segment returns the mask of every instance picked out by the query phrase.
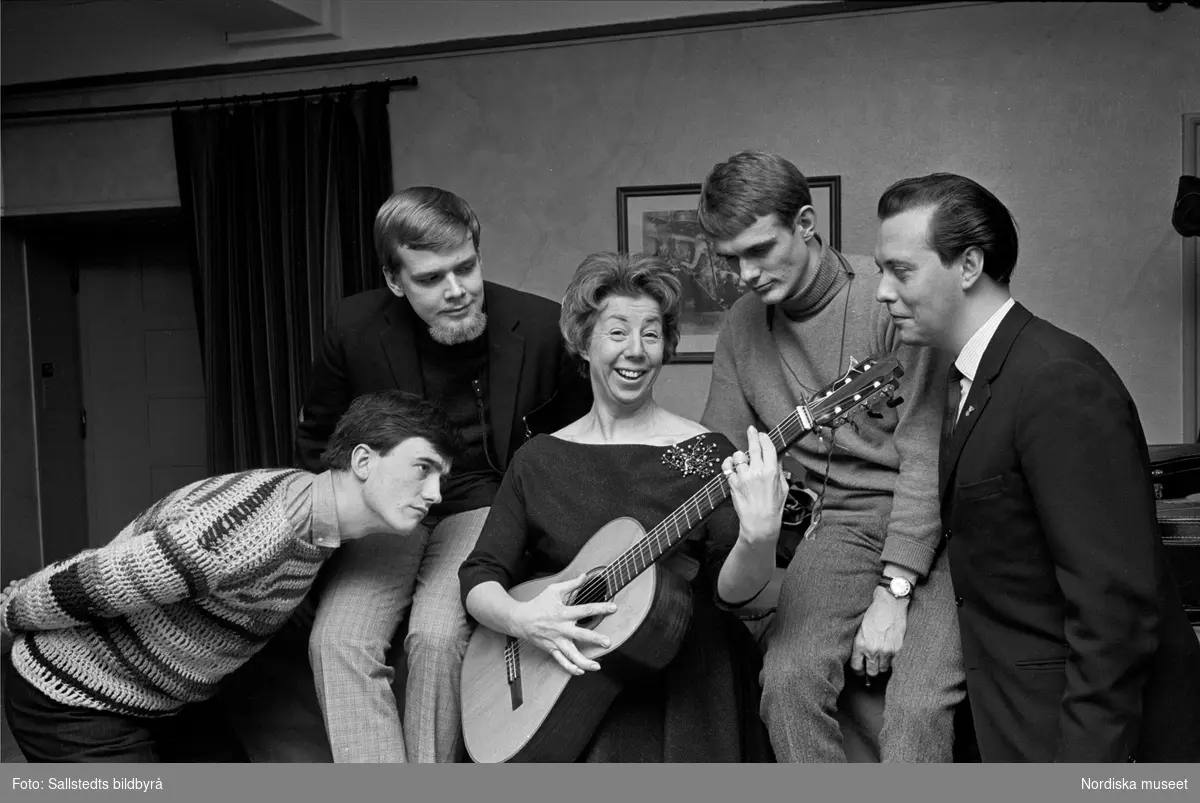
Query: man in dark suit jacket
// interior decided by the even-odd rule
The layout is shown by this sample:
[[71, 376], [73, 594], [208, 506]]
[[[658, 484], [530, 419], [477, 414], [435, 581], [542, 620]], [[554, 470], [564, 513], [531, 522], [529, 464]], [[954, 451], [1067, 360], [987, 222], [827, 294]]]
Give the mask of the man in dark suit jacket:
[[949, 377], [940, 476], [944, 535], [956, 592], [970, 704], [983, 761], [1171, 762], [1200, 760], [1200, 649], [1169, 573], [1157, 528], [1146, 443], [1135, 404], [1111, 365], [1087, 342], [1036, 317], [1011, 298], [1008, 284], [1018, 253], [1017, 230], [1008, 209], [985, 188], [962, 176], [938, 174], [897, 182], [880, 199], [876, 260], [881, 270], [877, 299], [888, 306], [905, 343], [938, 347], [955, 358]]
[[[533, 429], [556, 428], [585, 414], [592, 404], [591, 386], [565, 348], [559, 329], [559, 303], [483, 280], [479, 221], [465, 201], [448, 191], [417, 186], [398, 193], [381, 207], [375, 222], [375, 243], [388, 287], [345, 298], [316, 358], [297, 433], [298, 461], [315, 471], [333, 425], [355, 396], [393, 387], [441, 402], [450, 421], [461, 434], [467, 448], [441, 483], [441, 500], [425, 512], [421, 539], [364, 538], [330, 564], [310, 640], [310, 658], [335, 762], [458, 761], [462, 752], [458, 675], [470, 630], [459, 598], [457, 569], [474, 545], [508, 462]], [[409, 662], [403, 723], [390, 685], [394, 675], [385, 658], [395, 631], [411, 606], [404, 648]]]

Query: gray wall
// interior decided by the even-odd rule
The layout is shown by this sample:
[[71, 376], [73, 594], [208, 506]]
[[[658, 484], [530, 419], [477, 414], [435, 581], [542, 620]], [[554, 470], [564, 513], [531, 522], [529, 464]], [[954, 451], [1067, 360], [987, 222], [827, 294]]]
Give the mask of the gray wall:
[[[391, 108], [396, 186], [432, 181], [470, 198], [484, 224], [484, 262], [490, 276], [551, 297], [559, 297], [572, 270], [588, 251], [615, 248], [615, 186], [700, 181], [711, 165], [743, 147], [765, 147], [791, 157], [806, 173], [842, 175], [843, 250], [870, 255], [874, 247], [874, 205], [883, 189], [896, 179], [943, 169], [980, 180], [1010, 206], [1022, 230], [1022, 250], [1012, 289], [1032, 311], [1095, 342], [1132, 388], [1151, 442], [1182, 438], [1181, 337], [1181, 241], [1168, 222], [1181, 166], [1181, 114], [1200, 110], [1200, 83], [1196, 70], [1200, 13], [1182, 7], [1158, 16], [1139, 4], [1002, 4], [826, 20], [417, 62], [406, 65], [421, 79], [420, 91], [394, 95]], [[708, 366], [682, 365], [664, 370], [658, 397], [684, 414], [699, 415], [707, 392]]]

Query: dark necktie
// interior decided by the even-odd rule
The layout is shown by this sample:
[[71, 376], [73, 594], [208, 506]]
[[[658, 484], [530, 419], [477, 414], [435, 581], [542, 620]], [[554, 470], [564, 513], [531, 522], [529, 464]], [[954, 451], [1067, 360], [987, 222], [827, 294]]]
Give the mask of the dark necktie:
[[964, 375], [952, 364], [947, 377], [946, 400], [942, 426], [941, 443], [942, 460], [946, 460], [952, 440], [961, 399], [961, 381]]

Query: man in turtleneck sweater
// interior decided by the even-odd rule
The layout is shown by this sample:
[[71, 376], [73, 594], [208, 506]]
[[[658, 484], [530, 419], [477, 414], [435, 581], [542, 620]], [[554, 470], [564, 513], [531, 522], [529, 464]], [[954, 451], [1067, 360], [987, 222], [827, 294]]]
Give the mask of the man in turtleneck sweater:
[[895, 352], [905, 373], [899, 388], [904, 404], [878, 409], [882, 417], [859, 416], [840, 428], [810, 434], [792, 446], [788, 454], [805, 469], [805, 485], [818, 495], [819, 522], [798, 545], [781, 589], [776, 617], [767, 636], [762, 713], [780, 761], [839, 762], [846, 760], [835, 714], [847, 664], [867, 681], [890, 672], [879, 744], [882, 761], [952, 761], [954, 709], [965, 693], [954, 601], [940, 530], [937, 465], [945, 368], [934, 351], [902, 346], [887, 312], [874, 298], [876, 269], [871, 258], [841, 255], [815, 233], [817, 219], [804, 175], [790, 162], [774, 154], [745, 151], [714, 167], [703, 184], [699, 221], [716, 250], [751, 290], [731, 307], [717, 341], [709, 398], [701, 421], [743, 447], [747, 425], [774, 428], [802, 402], [846, 371], [849, 360]]
[[[296, 437], [301, 463], [315, 469], [333, 423], [355, 394], [395, 387], [441, 403], [451, 424], [460, 432], [466, 447], [441, 485], [442, 501], [427, 511], [418, 542], [365, 538], [331, 561], [310, 638], [310, 660], [335, 762], [453, 762], [462, 756], [458, 677], [470, 630], [460, 600], [457, 570], [474, 546], [509, 460], [533, 429], [556, 428], [583, 415], [592, 405], [590, 385], [566, 350], [558, 329], [558, 303], [483, 280], [479, 221], [467, 203], [453, 193], [433, 187], [409, 187], [381, 206], [375, 221], [375, 245], [388, 287], [352, 296], [343, 302], [318, 354]], [[411, 607], [404, 648], [409, 668], [402, 721], [391, 686], [394, 674], [385, 657], [398, 625]]]

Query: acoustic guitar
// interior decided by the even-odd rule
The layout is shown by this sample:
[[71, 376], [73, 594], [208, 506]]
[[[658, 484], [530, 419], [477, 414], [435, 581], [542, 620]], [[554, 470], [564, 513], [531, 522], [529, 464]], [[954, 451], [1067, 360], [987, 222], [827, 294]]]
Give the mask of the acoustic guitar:
[[[597, 531], [563, 571], [516, 585], [508, 593], [518, 601], [529, 601], [551, 584], [588, 574], [567, 604], [584, 604], [612, 600], [618, 611], [578, 623], [608, 636], [611, 646], [580, 645], [581, 654], [601, 664], [601, 669], [574, 676], [561, 667], [549, 654], [534, 645], [479, 625], [470, 639], [461, 670], [461, 705], [465, 745], [474, 762], [571, 762], [580, 755], [623, 686], [665, 668], [678, 652], [691, 617], [690, 587], [680, 574], [665, 569], [659, 562], [730, 495], [728, 480], [720, 470], [696, 493], [648, 533], [632, 518], [616, 518]], [[891, 407], [903, 401], [892, 397], [903, 371], [894, 355], [853, 365], [847, 373], [793, 410], [768, 436], [779, 452], [817, 427], [840, 427], [853, 414], [869, 408], [886, 397]]]

